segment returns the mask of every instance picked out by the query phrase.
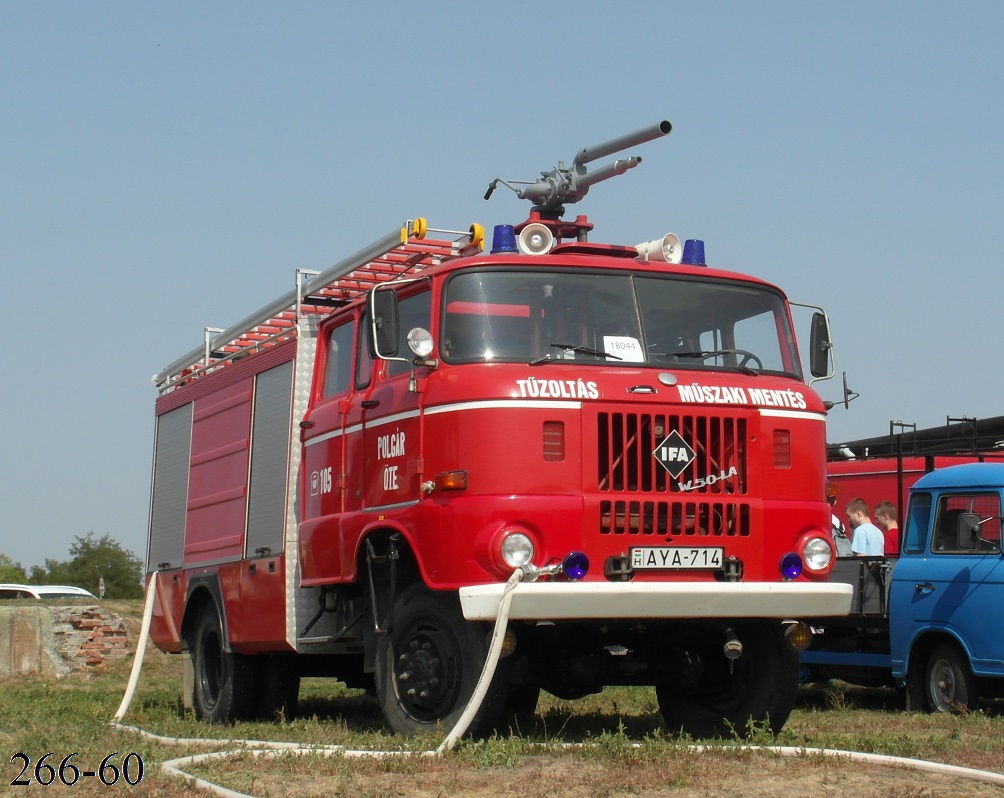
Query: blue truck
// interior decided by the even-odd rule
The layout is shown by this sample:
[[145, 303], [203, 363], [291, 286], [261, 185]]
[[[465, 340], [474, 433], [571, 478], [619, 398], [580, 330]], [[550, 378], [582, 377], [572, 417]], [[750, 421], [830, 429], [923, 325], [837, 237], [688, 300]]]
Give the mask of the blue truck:
[[980, 698], [1004, 697], [1004, 638], [999, 621], [1004, 610], [1004, 558], [1001, 546], [1002, 498], [1004, 494], [1004, 463], [970, 463], [936, 470], [920, 478], [911, 488], [908, 509], [903, 525], [900, 557], [839, 557], [830, 580], [849, 582], [855, 588], [851, 614], [845, 618], [820, 620], [814, 627], [814, 642], [800, 655], [804, 681], [823, 681], [833, 678], [864, 686], [890, 685], [905, 689], [907, 710], [945, 712], [974, 708]]

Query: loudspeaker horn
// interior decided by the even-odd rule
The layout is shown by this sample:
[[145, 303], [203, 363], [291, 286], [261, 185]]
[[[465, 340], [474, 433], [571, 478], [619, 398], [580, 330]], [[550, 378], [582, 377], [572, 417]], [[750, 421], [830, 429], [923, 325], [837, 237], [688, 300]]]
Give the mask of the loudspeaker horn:
[[528, 255], [539, 255], [547, 253], [551, 248], [554, 241], [554, 236], [545, 224], [532, 223], [525, 226], [518, 235], [517, 244], [521, 252]]
[[651, 261], [662, 262], [677, 264], [682, 262], [683, 246], [681, 240], [674, 233], [669, 233], [661, 238], [640, 244], [635, 247], [643, 259]]

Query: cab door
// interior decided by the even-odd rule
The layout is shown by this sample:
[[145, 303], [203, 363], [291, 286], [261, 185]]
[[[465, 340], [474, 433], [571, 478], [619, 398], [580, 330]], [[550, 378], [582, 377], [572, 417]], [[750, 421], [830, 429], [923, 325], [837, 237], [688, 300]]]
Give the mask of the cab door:
[[[1000, 551], [1000, 496], [994, 492], [980, 490], [939, 495], [935, 506], [929, 548], [924, 557], [899, 558], [893, 578], [900, 583], [899, 591], [911, 594], [910, 611], [917, 627], [944, 629], [964, 642], [971, 655], [973, 668], [976, 673], [1004, 674], [1004, 639], [987, 619], [997, 617], [1004, 597], [1004, 563]], [[958, 546], [958, 518], [961, 513], [976, 513], [982, 518], [992, 518], [982, 526], [982, 536], [997, 543], [980, 542], [975, 550]]]
[[343, 487], [344, 483], [346, 419], [353, 395], [353, 366], [356, 323], [351, 317], [322, 330], [311, 405], [302, 422], [303, 456], [301, 470], [301, 521], [299, 529], [302, 579], [305, 585], [336, 581], [343, 571], [340, 526], [340, 517], [344, 509]]
[[431, 294], [427, 289], [398, 298], [399, 333], [396, 359], [384, 359], [365, 402], [365, 411], [362, 420], [362, 444], [366, 475], [362, 498], [363, 510], [378, 511], [412, 504], [419, 500], [422, 459], [422, 427], [420, 393], [413, 389], [412, 380], [414, 369], [410, 361], [413, 357], [406, 343], [408, 332], [415, 327], [430, 328]]

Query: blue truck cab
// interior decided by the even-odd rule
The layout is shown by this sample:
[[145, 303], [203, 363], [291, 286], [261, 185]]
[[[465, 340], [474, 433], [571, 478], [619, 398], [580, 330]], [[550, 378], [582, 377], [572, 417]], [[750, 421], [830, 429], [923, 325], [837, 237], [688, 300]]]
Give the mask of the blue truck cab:
[[853, 584], [855, 593], [851, 616], [837, 620], [821, 620], [810, 648], [802, 654], [803, 675], [809, 682], [834, 678], [867, 686], [889, 684], [905, 688], [907, 708], [927, 712], [974, 708], [979, 698], [1004, 696], [1004, 560], [1000, 543], [1004, 463], [972, 463], [936, 470], [920, 478], [911, 489], [899, 558], [848, 557], [839, 559], [831, 578]]

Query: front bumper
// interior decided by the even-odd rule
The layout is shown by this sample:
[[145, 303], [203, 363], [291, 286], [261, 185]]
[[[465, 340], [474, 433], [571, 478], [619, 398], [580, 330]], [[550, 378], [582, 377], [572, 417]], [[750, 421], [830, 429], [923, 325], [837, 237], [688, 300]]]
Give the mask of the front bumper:
[[[556, 582], [542, 582], [516, 584], [509, 615], [510, 619], [547, 621], [570, 620], [684, 619], [705, 618], [760, 618], [791, 619], [842, 616], [850, 612], [853, 588], [846, 584], [792, 582], [780, 583], [698, 583], [688, 582], [666, 583]], [[468, 621], [495, 621], [505, 584], [496, 583], [463, 587], [459, 591], [463, 614]]]

